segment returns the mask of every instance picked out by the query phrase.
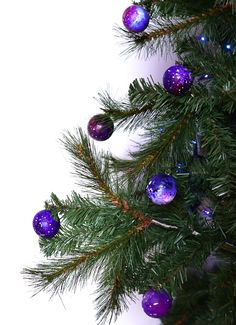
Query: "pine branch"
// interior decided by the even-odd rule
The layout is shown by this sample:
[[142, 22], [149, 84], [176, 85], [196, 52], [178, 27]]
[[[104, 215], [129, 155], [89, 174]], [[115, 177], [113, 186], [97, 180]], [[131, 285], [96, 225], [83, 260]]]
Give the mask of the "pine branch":
[[150, 168], [154, 164], [160, 163], [158, 159], [166, 159], [172, 144], [175, 143], [178, 138], [185, 128], [190, 123], [192, 116], [191, 114], [185, 114], [180, 117], [178, 121], [174, 122], [164, 133], [161, 138], [155, 138], [151, 141], [146, 144], [142, 145], [140, 150], [137, 152], [131, 153], [133, 160], [124, 160], [120, 161], [113, 158], [113, 164], [118, 170], [122, 170], [127, 173], [126, 176], [130, 177], [135, 176], [135, 178], [143, 172]]
[[148, 124], [152, 120], [160, 120], [162, 116], [165, 112], [170, 110], [178, 105], [178, 102], [174, 96], [170, 96], [163, 88], [161, 85], [154, 83], [152, 79], [136, 79], [130, 84], [129, 89], [128, 99], [120, 101], [114, 99], [107, 93], [99, 93], [99, 101], [102, 106], [102, 111], [111, 116], [114, 121], [118, 123], [117, 128], [121, 128], [121, 127], [130, 132], [147, 123]]
[[[92, 180], [94, 186], [96, 186], [98, 190], [104, 194], [105, 198], [119, 209], [124, 213], [131, 215], [134, 220], [137, 220], [143, 223], [143, 227], [147, 228], [151, 225], [154, 224], [165, 229], [178, 229], [177, 227], [163, 223], [146, 216], [141, 212], [136, 210], [129, 206], [128, 200], [123, 200], [119, 195], [114, 193], [110, 187], [109, 188], [108, 182], [102, 175], [101, 170], [99, 166], [98, 159], [95, 155], [95, 152], [90, 151], [91, 146], [86, 138], [80, 129], [80, 138], [76, 138], [71, 135], [64, 138], [64, 142], [68, 151], [72, 154], [77, 171], [79, 171], [79, 175], [86, 176], [85, 172], [89, 172], [89, 181]], [[182, 127], [187, 123], [191, 116], [184, 116], [180, 122], [180, 123], [176, 125], [174, 131], [171, 135], [170, 141], [174, 141], [176, 137], [179, 133]], [[82, 161], [83, 170], [82, 171], [78, 169]], [[198, 233], [193, 230], [193, 235], [198, 235]]]
[[104, 267], [104, 259], [108, 258], [109, 254], [116, 256], [118, 252], [117, 250], [122, 250], [122, 246], [126, 246], [133, 237], [137, 236], [147, 228], [145, 221], [135, 226], [123, 235], [116, 238], [101, 246], [93, 248], [89, 247], [90, 251], [86, 251], [86, 246], [81, 253], [75, 251], [72, 256], [69, 256], [65, 258], [56, 258], [50, 259], [46, 262], [38, 265], [34, 268], [25, 268], [23, 271], [24, 278], [29, 281], [37, 290], [36, 294], [42, 291], [46, 291], [51, 292], [52, 296], [59, 293], [62, 293], [66, 290], [76, 289], [78, 282], [83, 283], [93, 274], [95, 279], [98, 275], [103, 265]]
[[227, 6], [231, 7], [233, 13], [235, 13], [236, 9], [236, 1], [234, 0], [216, 0], [216, 5], [223, 6]]
[[[206, 130], [202, 141], [202, 146], [207, 148], [208, 154], [210, 159], [209, 163], [209, 167], [212, 171], [210, 180], [212, 187], [212, 189], [216, 196], [223, 198], [234, 195], [236, 188], [236, 183], [234, 171], [236, 166], [234, 159], [236, 155], [236, 143], [233, 135], [228, 128], [223, 126], [221, 122], [224, 118], [221, 113], [215, 118], [212, 116], [205, 121], [204, 130]], [[222, 183], [222, 170], [224, 170], [224, 180]], [[210, 127], [211, 132], [209, 132], [205, 126]]]
[[142, 50], [145, 50], [147, 56], [155, 54], [159, 49], [163, 54], [164, 48], [167, 54], [170, 49], [170, 45], [172, 50], [179, 39], [187, 34], [191, 34], [193, 30], [197, 28], [205, 23], [209, 25], [212, 18], [214, 24], [214, 21], [217, 17], [227, 12], [232, 13], [232, 8], [230, 4], [222, 5], [212, 8], [206, 9], [200, 13], [195, 16], [184, 18], [178, 15], [175, 11], [175, 6], [173, 9], [174, 13], [170, 18], [161, 16], [162, 17], [153, 18], [151, 22], [145, 32], [138, 34], [131, 33], [124, 29], [119, 27], [115, 29], [118, 37], [125, 40], [126, 49], [122, 54], [130, 54], [135, 51], [141, 54]]
[[190, 18], [165, 28], [160, 29], [156, 31], [151, 32], [144, 36], [143, 35], [143, 39], [145, 36], [145, 41], [149, 41], [155, 39], [172, 34], [176, 33], [181, 30], [188, 28], [192, 25], [194, 25], [198, 24], [212, 16], [217, 16], [226, 10], [227, 10], [232, 7], [228, 5], [224, 5], [226, 6], [221, 6], [214, 8], [208, 10], [208, 11], [204, 12], [198, 16], [192, 17]]
[[45, 208], [54, 212], [55, 214], [60, 216], [61, 226], [60, 232], [55, 237], [48, 240], [45, 238], [40, 238], [40, 247], [45, 256], [61, 256], [71, 254], [71, 252], [77, 251], [82, 249], [88, 245], [97, 241], [97, 238], [103, 238], [105, 233], [107, 233], [106, 237], [116, 229], [121, 228], [120, 224], [128, 225], [132, 224], [133, 218], [129, 215], [123, 213], [122, 210], [118, 209], [114, 205], [109, 202], [89, 199], [90, 198], [84, 198], [74, 192], [73, 192], [71, 196], [66, 198], [66, 200], [61, 200], [54, 194], [51, 195], [51, 200], [45, 203]]
[[[130, 300], [136, 301], [133, 293], [127, 291], [123, 284], [123, 277], [125, 276], [120, 273], [115, 276], [113, 280], [109, 281], [105, 279], [105, 284], [102, 280], [100, 285], [96, 291], [97, 297], [95, 301], [97, 305], [99, 310], [97, 314], [97, 319], [99, 320], [98, 324], [110, 324], [114, 319], [114, 322], [117, 318], [123, 311], [128, 309], [128, 305], [127, 301]], [[104, 278], [108, 277], [104, 274]]]
[[110, 187], [114, 182], [110, 173], [109, 161], [101, 158], [106, 155], [102, 152], [98, 154], [94, 145], [83, 132], [82, 129], [77, 129], [75, 136], [68, 132], [63, 137], [62, 142], [66, 150], [70, 153], [75, 172], [74, 173], [80, 180], [79, 185], [84, 187], [88, 191], [98, 195], [106, 196], [109, 200], [116, 202], [116, 197], [113, 193]]

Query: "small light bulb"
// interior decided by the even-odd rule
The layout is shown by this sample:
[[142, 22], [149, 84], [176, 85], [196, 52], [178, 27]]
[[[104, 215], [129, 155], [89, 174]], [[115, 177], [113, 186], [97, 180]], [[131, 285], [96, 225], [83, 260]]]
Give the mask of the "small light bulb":
[[224, 47], [225, 50], [230, 52], [231, 51], [233, 50], [233, 47], [231, 43], [226, 43]]

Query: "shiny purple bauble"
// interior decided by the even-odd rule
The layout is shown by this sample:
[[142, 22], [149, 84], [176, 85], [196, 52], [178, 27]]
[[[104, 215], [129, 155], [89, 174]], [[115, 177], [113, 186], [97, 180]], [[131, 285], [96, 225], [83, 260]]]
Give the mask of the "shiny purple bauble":
[[89, 135], [94, 139], [98, 141], [104, 141], [108, 139], [112, 134], [114, 130], [114, 126], [113, 122], [109, 116], [103, 114], [99, 114], [94, 116], [89, 120], [87, 128]]
[[161, 318], [167, 315], [170, 310], [172, 306], [172, 298], [169, 294], [168, 292], [163, 289], [157, 291], [151, 288], [144, 295], [142, 301], [142, 306], [145, 313], [149, 316], [155, 318]]
[[145, 30], [149, 23], [150, 18], [149, 14], [146, 9], [141, 6], [137, 5], [132, 5], [126, 9], [123, 14], [123, 23], [127, 30], [131, 32], [138, 33], [142, 32]]
[[190, 70], [189, 70], [183, 66], [179, 65], [175, 65], [170, 67], [169, 67], [164, 74], [163, 79], [163, 83], [164, 87], [169, 93], [174, 95], [176, 96], [180, 96], [186, 93], [191, 87], [193, 82], [193, 78], [191, 74]]
[[55, 236], [58, 232], [60, 227], [60, 221], [55, 219], [54, 218], [50, 210], [41, 210], [43, 211], [39, 211], [34, 217], [33, 222], [33, 227], [36, 233], [40, 236], [46, 237], [47, 238], [51, 238]]
[[172, 176], [165, 174], [161, 173], [157, 173], [159, 174], [155, 175], [149, 179], [146, 189], [147, 196], [151, 199], [152, 202], [158, 205], [164, 205], [169, 203], [175, 198], [177, 191], [177, 187], [176, 182]]

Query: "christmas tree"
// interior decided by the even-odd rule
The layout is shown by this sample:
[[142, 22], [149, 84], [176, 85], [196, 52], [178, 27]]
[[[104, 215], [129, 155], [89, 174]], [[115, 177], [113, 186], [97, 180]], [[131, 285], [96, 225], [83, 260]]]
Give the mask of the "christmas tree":
[[[75, 134], [67, 132], [61, 140], [65, 148], [70, 154], [75, 174], [87, 195], [82, 196], [74, 192], [63, 200], [53, 194], [45, 204], [45, 208], [36, 214], [33, 221], [34, 230], [40, 236], [39, 245], [45, 257], [45, 262], [23, 270], [24, 275], [38, 291], [45, 290], [54, 295], [73, 289], [93, 277], [97, 284], [97, 318], [99, 324], [107, 324], [127, 308], [129, 299], [134, 299], [137, 292], [144, 295], [141, 307], [148, 316], [161, 319], [164, 324], [176, 325], [193, 324], [236, 324], [236, 318], [236, 199], [236, 124], [235, 120], [236, 100], [236, 37], [235, 0], [190, 0], [172, 1], [145, 0], [135, 3], [125, 10], [123, 16], [124, 27], [118, 27], [117, 32], [126, 43], [126, 54], [134, 52], [148, 57], [161, 50], [164, 55], [169, 52], [176, 54], [176, 64], [168, 68], [163, 77], [163, 84], [155, 83], [151, 78], [135, 80], [130, 85], [126, 99], [116, 100], [107, 92], [99, 94], [101, 113], [90, 118], [87, 133], [79, 128]], [[130, 160], [119, 159], [106, 152], [96, 150], [96, 141], [106, 141], [119, 128], [132, 132], [142, 127], [142, 139], [137, 150], [130, 153]]]

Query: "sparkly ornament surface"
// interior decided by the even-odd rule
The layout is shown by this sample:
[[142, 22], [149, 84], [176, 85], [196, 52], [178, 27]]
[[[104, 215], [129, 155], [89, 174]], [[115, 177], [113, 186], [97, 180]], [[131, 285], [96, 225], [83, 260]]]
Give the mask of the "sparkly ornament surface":
[[165, 88], [169, 93], [174, 95], [176, 96], [180, 96], [186, 93], [191, 87], [193, 82], [193, 78], [191, 74], [190, 70], [189, 70], [183, 66], [179, 65], [175, 65], [170, 67], [169, 67], [164, 74], [163, 79], [163, 83]]
[[41, 236], [48, 238], [50, 238], [54, 237], [57, 233], [59, 229], [60, 225], [60, 222], [55, 219], [54, 218], [50, 210], [41, 210], [43, 211], [39, 211], [34, 217], [33, 222], [33, 227], [36, 233]]
[[172, 298], [167, 291], [164, 290], [164, 289], [157, 291], [153, 289], [149, 289], [144, 295], [142, 301], [142, 306], [145, 313], [149, 316], [155, 318], [161, 318], [167, 315], [170, 310], [172, 306]]
[[94, 116], [89, 120], [87, 128], [89, 135], [94, 139], [98, 141], [104, 141], [108, 139], [112, 134], [114, 130], [114, 126], [113, 122], [109, 116], [103, 114], [99, 114]]
[[146, 9], [141, 6], [136, 5], [132, 5], [125, 10], [123, 14], [123, 23], [127, 30], [131, 32], [137, 33], [141, 32], [145, 30], [149, 23], [150, 16]]
[[164, 205], [169, 203], [173, 200], [176, 195], [177, 191], [177, 186], [175, 181], [173, 177], [171, 176], [166, 174], [158, 173], [158, 174], [153, 176], [148, 182], [146, 189], [146, 192], [148, 196], [152, 201], [154, 203], [158, 205]]

